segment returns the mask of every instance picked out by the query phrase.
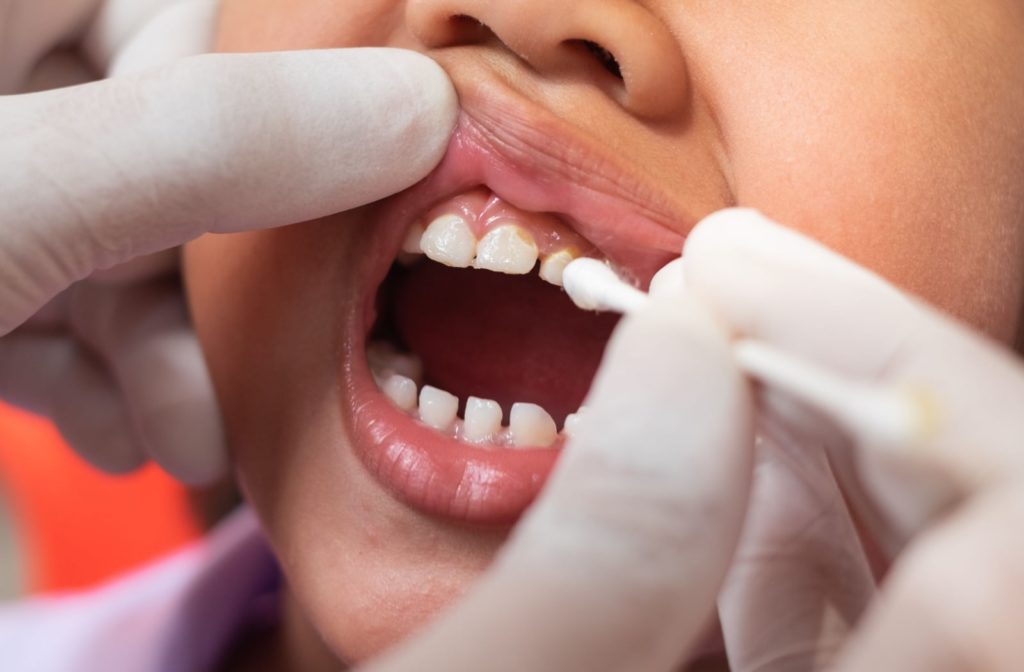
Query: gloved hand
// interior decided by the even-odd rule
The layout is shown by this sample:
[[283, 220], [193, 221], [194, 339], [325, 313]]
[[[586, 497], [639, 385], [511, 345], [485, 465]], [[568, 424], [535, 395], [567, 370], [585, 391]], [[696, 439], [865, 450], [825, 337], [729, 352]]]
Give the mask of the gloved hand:
[[[769, 670], [929, 671], [1024, 669], [1024, 646], [1018, 632], [1024, 611], [1019, 595], [1024, 593], [1024, 419], [1024, 368], [1014, 354], [900, 292], [885, 281], [819, 245], [746, 209], [718, 213], [700, 224], [689, 237], [684, 253], [687, 289], [727, 323], [734, 336], [753, 338], [863, 385], [912, 392], [927, 411], [932, 425], [908, 443], [882, 443], [869, 427], [841, 424], [769, 387], [760, 390], [757, 426], [764, 435], [750, 514], [734, 566], [720, 601], [723, 630], [734, 671]], [[875, 598], [873, 581], [822, 450], [826, 451], [846, 498], [895, 564]]]
[[0, 223], [0, 398], [51, 417], [67, 440], [91, 463], [114, 472], [131, 470], [150, 456], [183, 481], [200, 484], [219, 476], [225, 465], [222, 431], [212, 388], [179, 291], [175, 247], [205, 232], [229, 232], [290, 224], [350, 209], [398, 191], [423, 178], [442, 157], [458, 110], [451, 82], [433, 61], [411, 52], [381, 49], [196, 56], [134, 74], [125, 73], [208, 49], [218, 2], [211, 1], [126, 0], [54, 2], [7, 0], [0, 2], [5, 40], [0, 70], [0, 93], [83, 81], [92, 72], [114, 71], [122, 76], [68, 88], [0, 97]]

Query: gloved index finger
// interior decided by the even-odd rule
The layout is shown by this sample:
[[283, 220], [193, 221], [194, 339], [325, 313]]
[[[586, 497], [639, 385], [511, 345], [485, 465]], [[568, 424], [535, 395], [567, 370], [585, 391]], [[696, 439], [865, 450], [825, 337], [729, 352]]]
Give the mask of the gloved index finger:
[[[841, 467], [844, 459], [855, 474], [842, 474], [845, 488], [862, 484], [877, 515], [887, 518], [895, 538], [888, 540], [890, 548], [897, 546], [941, 510], [970, 493], [1024, 473], [1024, 458], [1017, 446], [1024, 424], [1017, 409], [1024, 400], [1024, 370], [1014, 357], [922, 303], [907, 296], [882, 279], [820, 245], [749, 210], [731, 210], [711, 216], [691, 232], [684, 254], [687, 286], [708, 301], [739, 337], [788, 353], [868, 393], [919, 394], [927, 400], [932, 427], [899, 446], [879, 439], [874, 427], [841, 422], [858, 449], [848, 453], [832, 451]], [[798, 423], [806, 421], [782, 403], [767, 408]]]
[[424, 177], [442, 157], [457, 116], [457, 101], [451, 82], [437, 64], [420, 54], [390, 48], [255, 54], [202, 55], [132, 76], [37, 94], [0, 99], [0, 156], [0, 216], [6, 236], [2, 249], [7, 280], [0, 290], [0, 334], [10, 330], [68, 284], [133, 257], [178, 245], [205, 232], [226, 232], [290, 224], [350, 209], [399, 191]]

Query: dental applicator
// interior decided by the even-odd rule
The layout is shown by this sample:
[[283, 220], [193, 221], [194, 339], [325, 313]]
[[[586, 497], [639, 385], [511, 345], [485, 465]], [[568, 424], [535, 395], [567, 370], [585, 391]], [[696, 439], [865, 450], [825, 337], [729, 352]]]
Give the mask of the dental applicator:
[[[937, 419], [934, 405], [923, 392], [849, 381], [815, 364], [805, 361], [769, 345], [752, 339], [742, 339], [735, 342], [733, 350], [739, 369], [766, 385], [782, 391], [835, 419], [848, 430], [877, 444], [892, 446], [906, 446], [919, 443], [934, 431]], [[563, 285], [571, 300], [579, 307], [586, 310], [609, 311], [627, 314], [637, 311], [650, 301], [649, 296], [621, 279], [607, 263], [591, 258], [578, 258], [564, 269]], [[662, 269], [651, 282], [652, 290], [657, 292], [670, 286], [681, 288], [683, 284], [682, 260], [678, 259]]]

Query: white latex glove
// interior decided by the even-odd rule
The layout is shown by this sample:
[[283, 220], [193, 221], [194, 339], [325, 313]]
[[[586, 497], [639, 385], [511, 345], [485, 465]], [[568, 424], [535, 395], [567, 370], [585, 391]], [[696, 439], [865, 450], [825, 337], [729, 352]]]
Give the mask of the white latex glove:
[[[878, 277], [817, 244], [747, 209], [716, 214], [695, 228], [685, 247], [686, 286], [740, 336], [753, 338], [866, 385], [915, 390], [932, 414], [934, 426], [911, 444], [881, 444], [866, 427], [842, 426], [769, 388], [761, 392], [757, 427], [767, 429], [768, 458], [759, 466], [753, 505], [737, 562], [721, 600], [723, 629], [734, 670], [818, 670], [926, 672], [1024, 670], [1024, 643], [1018, 629], [1024, 618], [1024, 435], [1024, 368], [1014, 354], [902, 293]], [[873, 601], [871, 580], [820, 451], [826, 449], [847, 497], [897, 563]], [[855, 621], [862, 604], [871, 604], [863, 620]]]
[[[0, 398], [51, 417], [69, 442], [90, 462], [114, 473], [132, 469], [151, 457], [184, 482], [203, 483], [221, 474], [225, 465], [222, 430], [211, 384], [189, 323], [177, 280], [175, 247], [206, 232], [229, 232], [290, 224], [347, 210], [401, 190], [425, 176], [442, 157], [458, 110], [450, 80], [432, 60], [407, 51], [369, 49], [287, 53], [200, 55], [147, 71], [63, 89], [0, 98]], [[9, 92], [74, 81], [109, 68], [122, 73], [208, 48], [217, 2], [152, 0], [0, 0], [4, 55], [0, 63], [0, 91]], [[172, 253], [138, 259], [166, 249]]]

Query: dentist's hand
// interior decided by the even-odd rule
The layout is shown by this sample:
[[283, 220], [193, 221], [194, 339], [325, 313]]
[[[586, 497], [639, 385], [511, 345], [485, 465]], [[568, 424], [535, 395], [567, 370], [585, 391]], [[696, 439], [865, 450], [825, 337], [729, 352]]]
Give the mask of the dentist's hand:
[[[1024, 642], [1018, 633], [1024, 614], [1024, 428], [1024, 366], [1012, 353], [900, 292], [885, 281], [819, 245], [747, 209], [719, 212], [699, 225], [689, 237], [684, 254], [687, 288], [729, 325], [734, 335], [752, 338], [864, 384], [913, 391], [930, 412], [933, 426], [912, 445], [882, 445], [866, 427], [843, 427], [770, 388], [761, 391], [758, 427], [766, 432], [751, 510], [738, 556], [720, 604], [724, 632], [734, 670], [811, 670], [931, 672], [1024, 669]], [[828, 452], [845, 496], [896, 564], [874, 599], [870, 572], [820, 449]]]
[[[394, 193], [420, 180], [440, 160], [455, 122], [457, 103], [451, 83], [435, 62], [411, 52], [380, 49], [181, 57], [207, 50], [218, 5], [211, 0], [181, 2], [0, 0], [5, 52], [0, 65], [0, 92], [11, 93], [85, 80], [89, 71], [112, 71], [121, 76], [67, 88], [0, 98], [0, 398], [51, 417], [69, 442], [91, 463], [114, 472], [129, 470], [152, 457], [180, 479], [198, 484], [216, 478], [225, 467], [220, 421], [212, 387], [191, 329], [177, 281], [175, 247], [206, 232], [228, 232], [284, 225], [347, 210]], [[139, 68], [172, 60], [171, 64], [130, 74]]]

